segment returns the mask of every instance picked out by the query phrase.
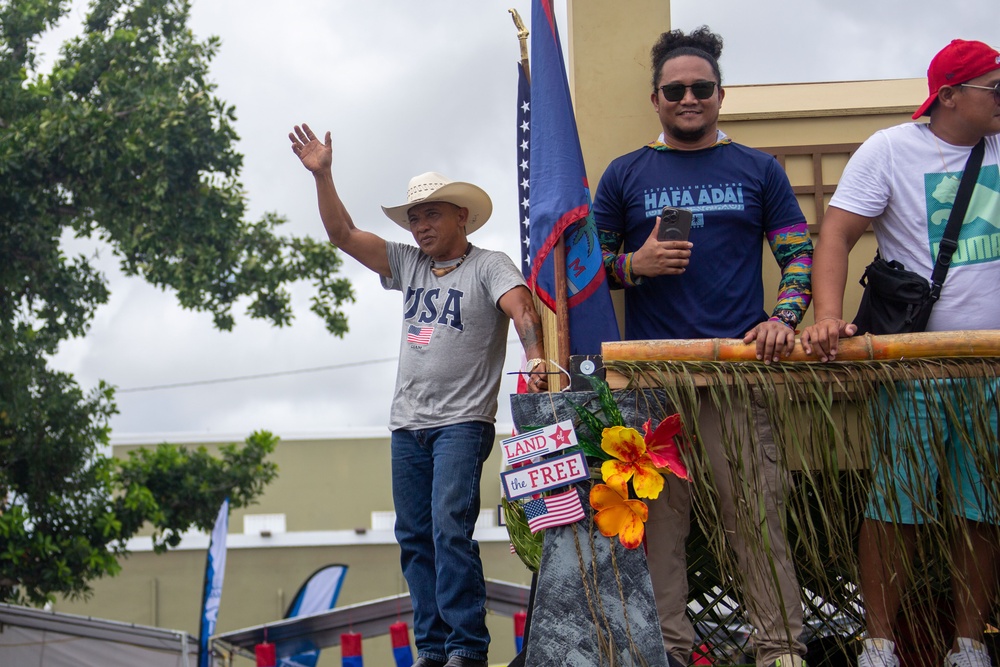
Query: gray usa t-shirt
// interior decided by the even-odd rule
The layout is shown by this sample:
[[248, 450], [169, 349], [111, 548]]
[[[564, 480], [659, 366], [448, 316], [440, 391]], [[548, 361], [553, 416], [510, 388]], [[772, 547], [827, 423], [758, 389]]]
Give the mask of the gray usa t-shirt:
[[495, 422], [497, 399], [505, 355], [509, 318], [499, 309], [498, 301], [507, 292], [525, 283], [521, 274], [506, 254], [474, 247], [458, 268], [442, 277], [434, 276], [430, 269], [430, 258], [414, 246], [387, 241], [387, 249], [392, 278], [381, 278], [386, 290], [400, 290], [404, 295], [399, 362], [390, 419], [390, 430], [431, 428], [469, 421]]

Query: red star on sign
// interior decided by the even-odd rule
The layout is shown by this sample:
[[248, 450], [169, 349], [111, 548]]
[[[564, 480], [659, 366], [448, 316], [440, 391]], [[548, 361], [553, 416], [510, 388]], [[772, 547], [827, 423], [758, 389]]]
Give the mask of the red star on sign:
[[561, 427], [557, 427], [555, 432], [550, 437], [558, 448], [570, 444], [570, 436], [572, 431]]

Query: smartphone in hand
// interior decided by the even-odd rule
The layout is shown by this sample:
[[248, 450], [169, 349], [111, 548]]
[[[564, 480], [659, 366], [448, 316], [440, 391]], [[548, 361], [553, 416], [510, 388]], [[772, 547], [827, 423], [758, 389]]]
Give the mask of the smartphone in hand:
[[666, 206], [661, 210], [660, 219], [661, 217], [657, 241], [687, 241], [692, 223], [693, 214], [690, 210], [668, 206]]

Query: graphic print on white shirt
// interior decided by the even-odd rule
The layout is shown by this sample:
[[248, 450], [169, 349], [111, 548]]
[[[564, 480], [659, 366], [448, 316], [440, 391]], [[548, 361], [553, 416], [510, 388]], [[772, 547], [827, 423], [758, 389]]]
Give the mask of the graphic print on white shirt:
[[[983, 166], [972, 195], [958, 242], [958, 246], [952, 258], [952, 267], [1000, 260], [1000, 168], [996, 164]], [[928, 218], [928, 239], [932, 258], [936, 255], [956, 197], [960, 179], [953, 174], [929, 173], [925, 175], [926, 207]]]

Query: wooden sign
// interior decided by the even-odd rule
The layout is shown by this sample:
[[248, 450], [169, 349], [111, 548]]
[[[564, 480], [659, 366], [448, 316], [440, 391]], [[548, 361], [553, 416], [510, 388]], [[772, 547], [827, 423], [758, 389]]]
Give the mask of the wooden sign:
[[514, 500], [548, 490], [565, 486], [589, 478], [589, 471], [584, 454], [580, 451], [569, 455], [547, 460], [501, 473], [501, 479], [505, 495], [508, 500]]
[[520, 463], [539, 456], [556, 452], [579, 444], [571, 420], [566, 420], [551, 425], [506, 439], [501, 442], [503, 461], [505, 467]]

